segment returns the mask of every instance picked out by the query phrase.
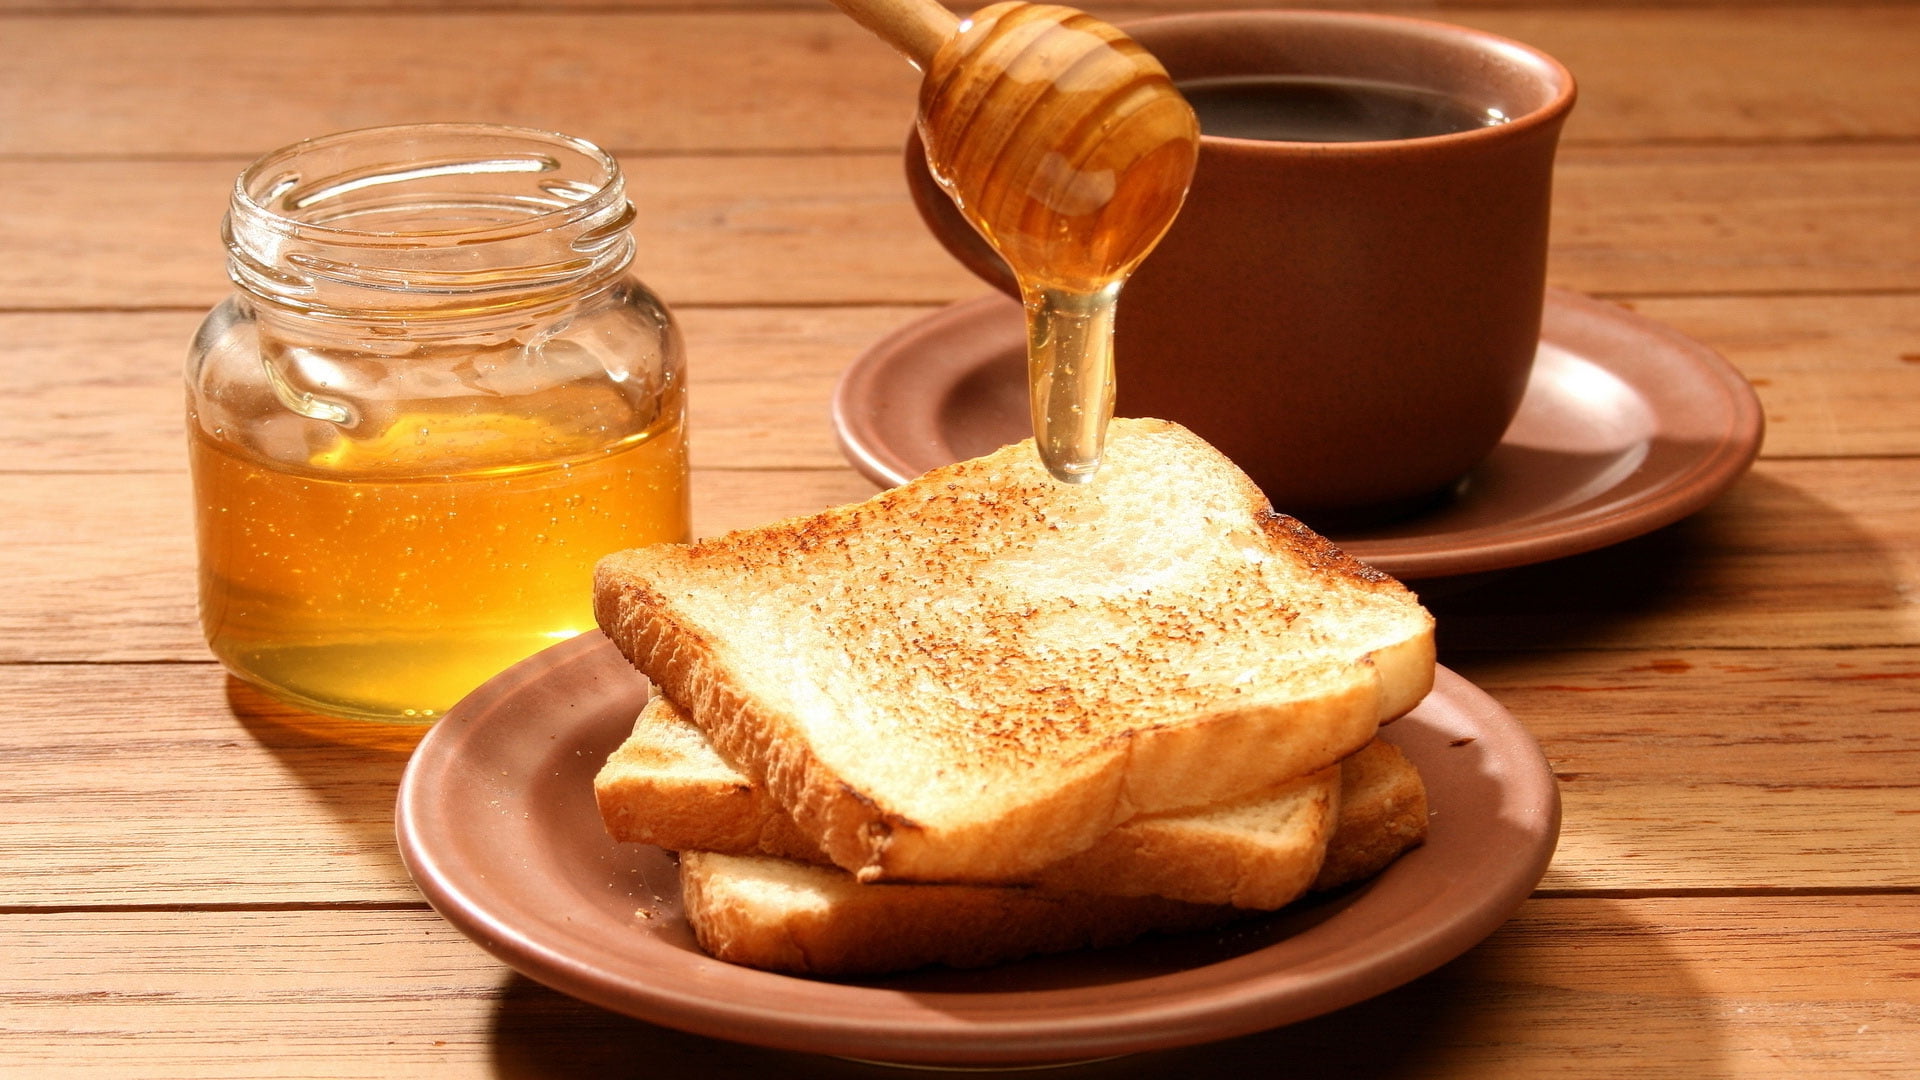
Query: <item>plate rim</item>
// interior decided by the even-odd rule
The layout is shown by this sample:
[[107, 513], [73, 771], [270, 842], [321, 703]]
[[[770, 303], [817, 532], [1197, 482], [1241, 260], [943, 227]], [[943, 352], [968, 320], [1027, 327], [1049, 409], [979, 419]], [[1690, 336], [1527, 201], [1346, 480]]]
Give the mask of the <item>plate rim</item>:
[[[590, 955], [599, 942], [572, 943], [503, 916], [484, 888], [441, 864], [437, 839], [420, 812], [457, 759], [462, 733], [476, 738], [470, 717], [493, 721], [533, 683], [561, 675], [572, 665], [603, 665], [618, 652], [598, 631], [591, 631], [511, 667], [469, 695], [423, 737], [403, 775], [395, 810], [396, 837], [404, 865], [435, 911], [498, 959], [537, 982], [609, 1010], [705, 1036], [787, 1050], [927, 1065], [999, 1065], [1059, 1062], [1189, 1045], [1281, 1026], [1356, 1003], [1411, 980], [1465, 951], [1505, 922], [1537, 885], [1556, 847], [1561, 813], [1558, 787], [1536, 741], [1511, 714], [1472, 683], [1443, 666], [1436, 671], [1436, 700], [1451, 699], [1455, 719], [1474, 709], [1475, 739], [1496, 736], [1510, 748], [1500, 762], [1518, 770], [1521, 787], [1502, 788], [1502, 800], [1523, 794], [1529, 812], [1545, 815], [1538, 846], [1502, 861], [1505, 871], [1469, 918], [1434, 919], [1374, 959], [1339, 1003], [1290, 1013], [1306, 989], [1288, 985], [1289, 971], [1271, 968], [1235, 978], [1238, 968], [1261, 969], [1260, 956], [1314, 931], [1310, 929], [1223, 961], [1131, 982], [1223, 983], [1238, 992], [1209, 995], [1203, 985], [1180, 999], [1141, 993], [1123, 1015], [1071, 1007], [1090, 992], [1086, 987], [962, 993], [807, 979], [737, 967], [692, 952], [661, 986], [639, 985]], [[773, 993], [773, 1000], [805, 999], [813, 1009], [754, 1005], [755, 995], [688, 994], [686, 976], [706, 986], [772, 992], [776, 983], [793, 993]], [[897, 1012], [908, 999], [918, 1006], [909, 1021], [883, 1025], [865, 1008], [887, 1003]], [[986, 1017], [978, 1006], [992, 998], [1018, 999], [1018, 1011]], [[649, 937], [636, 951], [688, 953]], [[1330, 956], [1345, 956], [1355, 946], [1341, 945]]]
[[[1545, 289], [1541, 344], [1558, 346], [1615, 376], [1653, 404], [1672, 391], [1672, 369], [1658, 378], [1632, 378], [1635, 356], [1600, 355], [1567, 346], [1567, 338], [1609, 333], [1629, 338], [1681, 365], [1676, 370], [1717, 402], [1713, 438], [1702, 454], [1681, 462], [1653, 484], [1640, 483], [1623, 498], [1613, 498], [1630, 476], [1583, 504], [1558, 512], [1450, 533], [1372, 539], [1329, 529], [1330, 537], [1352, 555], [1404, 580], [1430, 580], [1510, 569], [1603, 548], [1674, 523], [1705, 507], [1742, 476], [1757, 457], [1765, 430], [1765, 413], [1751, 383], [1719, 353], [1673, 328], [1625, 308], [1560, 287]], [[886, 488], [910, 479], [915, 462], [904, 447], [859, 434], [876, 427], [854, 419], [873, 397], [880, 378], [913, 343], [941, 339], [943, 330], [1017, 307], [1017, 301], [996, 291], [951, 304], [893, 329], [863, 352], [839, 374], [831, 396], [831, 420], [842, 455], [862, 476]], [[944, 442], [933, 442], [934, 457], [952, 458]], [[979, 362], [955, 370], [962, 374], [979, 369]], [[1662, 443], [1657, 431], [1647, 445]]]

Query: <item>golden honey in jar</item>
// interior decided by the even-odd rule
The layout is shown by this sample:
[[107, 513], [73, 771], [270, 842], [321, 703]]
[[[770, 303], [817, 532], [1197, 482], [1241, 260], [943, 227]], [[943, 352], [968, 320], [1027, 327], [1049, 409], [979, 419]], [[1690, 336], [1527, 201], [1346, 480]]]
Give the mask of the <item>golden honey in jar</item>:
[[196, 506], [201, 624], [212, 649], [234, 675], [309, 711], [370, 719], [431, 720], [491, 675], [549, 645], [592, 628], [591, 567], [608, 551], [689, 537], [682, 341], [667, 307], [631, 275], [633, 214], [616, 161], [588, 143], [552, 133], [482, 125], [416, 125], [332, 135], [267, 154], [237, 179], [224, 231], [235, 290], [203, 323], [187, 363], [189, 441]]

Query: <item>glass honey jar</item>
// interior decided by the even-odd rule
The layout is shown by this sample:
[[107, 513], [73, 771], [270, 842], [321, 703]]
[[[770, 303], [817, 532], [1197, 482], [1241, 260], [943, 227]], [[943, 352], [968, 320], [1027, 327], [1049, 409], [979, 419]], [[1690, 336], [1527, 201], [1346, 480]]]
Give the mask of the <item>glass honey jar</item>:
[[310, 140], [266, 154], [238, 176], [222, 231], [235, 291], [202, 322], [186, 366], [188, 432], [196, 509], [201, 623], [212, 649], [233, 674], [293, 704], [322, 714], [428, 722], [492, 674], [552, 643], [592, 628], [591, 571], [601, 554], [689, 536], [682, 339], [666, 306], [631, 275], [633, 213], [616, 160], [591, 144], [551, 132], [473, 124], [430, 124], [362, 130]]

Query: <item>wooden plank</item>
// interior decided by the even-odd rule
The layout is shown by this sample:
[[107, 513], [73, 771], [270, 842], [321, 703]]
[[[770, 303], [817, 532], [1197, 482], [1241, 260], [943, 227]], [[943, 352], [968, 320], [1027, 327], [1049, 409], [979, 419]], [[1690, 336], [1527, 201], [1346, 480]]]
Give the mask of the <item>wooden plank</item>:
[[1894, 459], [1871, 461], [1775, 461], [1762, 463], [1707, 509], [1672, 527], [1604, 550], [1465, 582], [1437, 583], [1429, 602], [1441, 619], [1443, 648], [1458, 652], [1511, 649], [1544, 652], [1597, 648], [1844, 647], [1920, 644], [1920, 606], [1913, 586], [1920, 581], [1920, 460]]
[[13, 779], [0, 801], [10, 854], [0, 872], [0, 905], [412, 902], [418, 899], [394, 848], [393, 807], [401, 772], [423, 728], [325, 719], [282, 707], [208, 663], [149, 665], [29, 665], [0, 668], [12, 718], [2, 736]]
[[1808, 4], [1776, 7], [1701, 7], [1663, 4], [1660, 10], [1579, 9], [1452, 12], [1447, 17], [1528, 43], [1556, 57], [1574, 73], [1582, 94], [1564, 135], [1571, 142], [1904, 138], [1920, 121], [1920, 12], [1911, 5], [1847, 5], [1842, 19], [1833, 5]]
[[[0, 78], [0, 154], [247, 154], [328, 131], [427, 118], [474, 118], [551, 127], [629, 150], [878, 149], [897, 145], [912, 110], [914, 75], [905, 64], [848, 20], [825, 9], [616, 11], [597, 5], [573, 11], [451, 10], [211, 13], [190, 18], [124, 13], [6, 16], [0, 35], [14, 45]], [[1437, 13], [1535, 44], [1568, 62], [1584, 89], [1567, 137], [1576, 141], [1905, 138], [1920, 134], [1920, 12], [1909, 5], [1856, 7], [1837, 19], [1828, 6], [1795, 6], [1464, 8]], [[1108, 15], [1132, 18], [1170, 5], [1115, 5]]]
[[[1434, 974], [1351, 1009], [1291, 1027], [1186, 1050], [1133, 1056], [1067, 1070], [1063, 1075], [1091, 1078], [1260, 1075], [1277, 1060], [1302, 1077], [1412, 1075], [1435, 1078], [1686, 1078], [1710, 1076], [1892, 1078], [1920, 1057], [1920, 1001], [1911, 949], [1920, 900], [1909, 895], [1791, 899], [1535, 900], [1479, 947]], [[876, 1077], [892, 1073], [869, 1065], [774, 1052], [676, 1033], [587, 1006], [509, 972], [427, 911], [91, 913], [0, 916], [0, 1056], [26, 1074], [50, 1077], [139, 1076], [201, 1080], [230, 1076], [437, 1077], [547, 1076]]]
[[[158, 311], [131, 313], [0, 314], [0, 418], [14, 452], [8, 472], [180, 471], [185, 468], [181, 369], [199, 312]], [[692, 307], [677, 313], [687, 345], [693, 463], [699, 467], [837, 469], [845, 464], [831, 431], [830, 400], [840, 372], [883, 335], [934, 310], [920, 307], [747, 308], [715, 309]]]
[[1624, 149], [1576, 148], [1561, 155], [1556, 173], [1549, 277], [1568, 287], [1587, 292], [1636, 294], [1722, 292], [1911, 291], [1920, 260], [1888, 249], [1907, 245], [1893, 238], [1920, 238], [1920, 223], [1894, 207], [1919, 184], [1910, 147], [1874, 146]]
[[[329, 11], [402, 12], [439, 12], [583, 10], [602, 11], [685, 11], [688, 0], [332, 0]], [[264, 0], [0, 0], [0, 12], [43, 14], [201, 13], [211, 11], [234, 13], [285, 10]], [[1320, 0], [1316, 8], [1411, 12], [1431, 17], [1458, 18], [1461, 13], [1487, 9], [1550, 10], [1560, 8], [1591, 8], [1581, 0]], [[1108, 0], [1076, 5], [1111, 21], [1169, 12], [1271, 7], [1269, 0]], [[1608, 8], [1729, 8], [1804, 7], [1807, 0], [1611, 0]], [[701, 7], [728, 9], [820, 11], [829, 0], [701, 0]], [[973, 9], [972, 4], [947, 2], [946, 6], [961, 14]]]
[[[30, 476], [0, 474], [0, 504], [10, 511], [0, 523], [0, 579], [9, 585], [0, 602], [0, 663], [30, 661], [202, 660], [207, 656], [197, 629], [190, 491], [185, 473], [79, 474]], [[692, 486], [695, 530], [707, 535], [812, 511], [870, 496], [875, 487], [848, 469], [758, 471], [696, 470]]]
[[[1735, 888], [1756, 890], [1920, 889], [1912, 838], [1920, 813], [1920, 649], [1669, 650], [1467, 657], [1458, 666], [1537, 735], [1560, 780], [1566, 815], [1559, 848], [1543, 888], [1562, 892], [1640, 893]], [[392, 845], [392, 811], [401, 769], [422, 729], [320, 718], [280, 706], [208, 663], [0, 665], [0, 693], [10, 706], [0, 745], [10, 775], [0, 806], [10, 854], [0, 865], [0, 906], [394, 902], [414, 897]]]
[[835, 469], [847, 465], [833, 430], [831, 411], [833, 392], [842, 372], [882, 337], [938, 309], [919, 307], [886, 306], [833, 308], [689, 309], [680, 314], [689, 349], [692, 455], [696, 466], [736, 469], [796, 468]]
[[[1444, 619], [1445, 645], [1453, 650], [1706, 647], [1830, 647], [1920, 644], [1920, 612], [1912, 584], [1920, 579], [1920, 459], [1765, 462], [1710, 508], [1674, 528], [1588, 555], [1513, 571], [1485, 583], [1439, 582], [1428, 591]], [[12, 585], [0, 602], [0, 661], [199, 659], [204, 656], [193, 628], [193, 565], [184, 474], [0, 474], [0, 503], [12, 510], [0, 527], [0, 577]], [[763, 471], [699, 470], [694, 479], [696, 529], [705, 535], [856, 500], [874, 489], [848, 469]]]
[[1920, 419], [1907, 411], [1909, 403], [1920, 403], [1920, 294], [1886, 296], [1651, 298], [1631, 301], [1626, 305], [1716, 348], [1753, 382], [1767, 415], [1763, 455], [1782, 457], [1920, 454]]
[[[1563, 154], [1557, 180], [1549, 279], [1565, 288], [1605, 295], [1920, 291], [1920, 245], [1893, 239], [1920, 236], [1920, 144], [1891, 146], [1656, 148], [1588, 148]], [[636, 272], [672, 305], [942, 303], [980, 294], [985, 288], [930, 238], [910, 204], [897, 155], [890, 152], [844, 156], [647, 157], [628, 160], [638, 214]], [[227, 190], [242, 161], [0, 161], [0, 187], [15, 195], [0, 206], [0, 235], [10, 236], [10, 258], [0, 263], [0, 309], [208, 308], [228, 290], [217, 232]]]
[[47, 484], [25, 476], [0, 476], [0, 504], [9, 510], [0, 524], [0, 580], [9, 584], [0, 600], [0, 662], [43, 660], [207, 659], [197, 627], [190, 485], [184, 472], [149, 475], [72, 474]]
[[[1716, 348], [1754, 381], [1769, 416], [1763, 455], [1782, 457], [1920, 455], [1920, 294], [1883, 296], [1650, 298], [1629, 305]], [[180, 368], [198, 312], [0, 313], [0, 417], [14, 449], [11, 472], [169, 470], [183, 469]], [[839, 373], [887, 333], [927, 315], [931, 307], [852, 307], [684, 308], [678, 314], [688, 346], [694, 462], [708, 468], [835, 468], [844, 463], [831, 431], [829, 405]]]
[[68, 471], [185, 469], [182, 368], [190, 338], [201, 317], [196, 313], [167, 312], [154, 314], [98, 313], [47, 315], [0, 314], [0, 409], [13, 469]]
[[[1429, 600], [1443, 618], [1443, 645], [1454, 651], [1698, 647], [1830, 647], [1920, 644], [1920, 608], [1912, 584], [1920, 579], [1920, 459], [1765, 462], [1715, 505], [1676, 527], [1606, 550], [1508, 573], [1483, 583], [1437, 583]], [[184, 474], [0, 474], [0, 503], [12, 510], [0, 527], [0, 579], [11, 583], [0, 603], [0, 662], [202, 659], [205, 655], [195, 630], [188, 485]], [[863, 498], [874, 488], [848, 469], [763, 471], [699, 470], [694, 479], [696, 529], [706, 535]]]
[[[177, 425], [179, 356], [197, 313], [224, 291], [215, 229], [227, 183], [249, 154], [281, 139], [419, 115], [548, 118], [621, 149], [641, 198], [643, 274], [683, 310], [695, 355], [696, 524], [707, 533], [866, 494], [826, 441], [823, 396], [843, 362], [890, 325], [981, 289], [924, 237], [903, 197], [895, 159], [912, 73], [814, 0], [347, 0], [295, 9], [249, 0], [0, 0], [0, 312], [0, 428], [8, 432], [0, 530], [0, 758], [10, 766], [0, 808], [0, 1073], [46, 1076], [882, 1075], [883, 1069], [714, 1043], [618, 1018], [513, 976], [421, 906], [392, 856], [390, 804], [412, 732], [304, 719], [230, 683], [197, 644]], [[1618, 297], [1723, 349], [1757, 384], [1771, 419], [1766, 461], [1718, 504], [1681, 526], [1593, 555], [1435, 589], [1446, 660], [1488, 688], [1538, 734], [1561, 780], [1569, 818], [1546, 892], [1484, 946], [1415, 986], [1319, 1022], [1192, 1052], [1140, 1056], [1073, 1071], [1084, 1076], [1261, 1075], [1280, 1060], [1302, 1076], [1907, 1077], [1920, 1054], [1914, 695], [1920, 672], [1920, 427], [1912, 418], [1920, 271], [1920, 7], [1741, 0], [1473, 0], [1405, 9], [1488, 26], [1546, 46], [1573, 64], [1584, 85], [1561, 174], [1553, 280]]]
[[[673, 305], [709, 303], [939, 302], [985, 290], [926, 233], [905, 189], [897, 154], [850, 157], [648, 158], [625, 162], [637, 215], [635, 273]], [[0, 208], [0, 229], [17, 255], [0, 266], [0, 309], [54, 307], [107, 308], [176, 306], [205, 311], [229, 291], [218, 228], [233, 179], [245, 163], [238, 161], [0, 162], [0, 185], [16, 195]]]
[[1560, 782], [1566, 824], [1545, 889], [1694, 888], [1812, 889], [1878, 886], [1920, 887], [1920, 869], [1911, 840], [1920, 818], [1920, 649], [1887, 650], [1686, 650], [1449, 657], [1465, 675], [1500, 701], [1539, 738]]
[[116, 14], [93, 17], [8, 17], [0, 30], [12, 54], [0, 71], [0, 154], [214, 154], [250, 156], [301, 138], [367, 126], [433, 119], [475, 119], [561, 130], [621, 150], [869, 149], [900, 144], [913, 116], [916, 75], [897, 55], [846, 18], [829, 12], [728, 11], [639, 15], [596, 11], [543, 14], [502, 12], [336, 13], [318, 9], [184, 18]]

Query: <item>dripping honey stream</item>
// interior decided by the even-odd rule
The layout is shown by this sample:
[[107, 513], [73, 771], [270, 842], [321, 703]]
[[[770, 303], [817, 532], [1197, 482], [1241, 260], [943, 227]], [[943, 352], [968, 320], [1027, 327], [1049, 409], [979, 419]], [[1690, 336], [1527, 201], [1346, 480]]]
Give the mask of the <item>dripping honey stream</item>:
[[1019, 282], [1027, 318], [1030, 399], [1037, 449], [1050, 474], [1064, 483], [1087, 483], [1098, 469], [1114, 396], [1113, 332], [1122, 285], [1170, 226], [1184, 199], [1197, 157], [1199, 130], [1193, 112], [1156, 59], [1119, 30], [1071, 8], [1016, 2], [994, 4], [961, 21], [930, 0], [835, 0], [843, 10], [900, 50], [923, 72], [918, 124], [932, 173], [972, 225], [1005, 258]]

